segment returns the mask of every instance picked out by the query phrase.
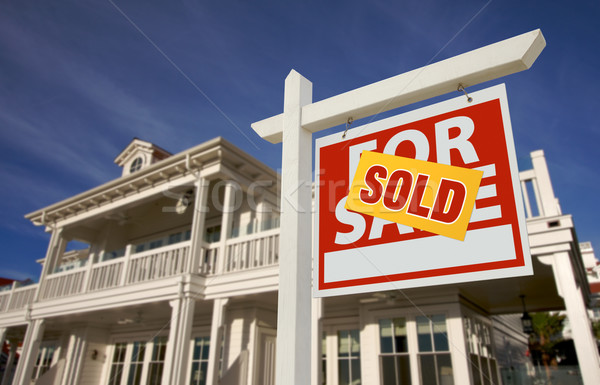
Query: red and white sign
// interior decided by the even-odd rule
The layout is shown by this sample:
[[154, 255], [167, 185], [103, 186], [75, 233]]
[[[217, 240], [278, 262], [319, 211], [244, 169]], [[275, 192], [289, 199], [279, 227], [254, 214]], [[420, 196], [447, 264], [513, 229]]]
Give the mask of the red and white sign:
[[[314, 253], [315, 262], [313, 291], [315, 296], [326, 296], [444, 284], [529, 275], [533, 273], [532, 269], [516, 158], [505, 88], [502, 84], [471, 94], [473, 100], [470, 104], [463, 96], [349, 130], [344, 140], [340, 132], [316, 140], [316, 175]], [[345, 209], [346, 199], [363, 150], [484, 171], [464, 242]]]

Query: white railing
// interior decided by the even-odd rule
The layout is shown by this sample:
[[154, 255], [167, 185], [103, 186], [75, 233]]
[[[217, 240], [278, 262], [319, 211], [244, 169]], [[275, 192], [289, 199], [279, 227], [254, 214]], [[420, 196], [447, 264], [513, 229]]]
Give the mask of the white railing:
[[119, 258], [93, 265], [88, 285], [88, 291], [94, 291], [101, 290], [115, 287], [119, 285], [121, 281], [121, 276], [124, 263], [122, 258]]
[[205, 275], [214, 274], [216, 270], [217, 261], [219, 249], [219, 243], [214, 243], [202, 248], [200, 259], [199, 273]]
[[28, 286], [14, 289], [14, 293], [8, 306], [8, 310], [18, 310], [26, 308], [32, 302], [36, 292], [38, 288], [38, 285], [30, 285]]
[[33, 298], [37, 289], [38, 285], [30, 285], [23, 287], [18, 288], [14, 284], [11, 290], [4, 291], [0, 293], [0, 312], [4, 312], [12, 310], [20, 310], [26, 308], [33, 300]]
[[157, 279], [174, 276], [185, 272], [189, 262], [189, 257], [190, 241], [183, 243], [179, 243], [158, 249], [151, 250], [131, 256], [126, 280], [126, 284], [132, 284]]
[[[39, 286], [38, 300], [42, 301], [113, 288], [179, 275], [189, 271], [192, 262], [190, 252], [191, 242], [187, 241], [99, 263], [64, 272], [47, 275], [41, 284], [18, 288], [14, 285], [10, 290], [0, 292], [0, 312], [24, 309], [33, 302]], [[279, 228], [273, 229], [229, 240], [223, 244], [217, 243], [207, 244], [200, 250], [198, 274], [213, 275], [240, 271], [275, 265], [278, 263], [279, 240]], [[224, 255], [224, 261], [219, 260]]]
[[79, 270], [74, 270], [48, 275], [42, 284], [39, 298], [42, 300], [68, 296], [81, 293], [84, 289], [83, 287], [86, 271], [85, 269], [77, 269]]
[[251, 269], [278, 264], [279, 242], [279, 228], [260, 233], [234, 239], [227, 241], [225, 255], [224, 272], [231, 272]]

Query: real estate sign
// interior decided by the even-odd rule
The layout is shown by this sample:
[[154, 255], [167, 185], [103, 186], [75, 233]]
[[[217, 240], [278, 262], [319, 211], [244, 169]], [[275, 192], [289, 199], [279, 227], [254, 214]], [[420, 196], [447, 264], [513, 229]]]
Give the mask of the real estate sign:
[[314, 256], [314, 295], [324, 296], [444, 284], [527, 275], [532, 272], [515, 151], [504, 84], [471, 94], [472, 103], [463, 96], [349, 130], [345, 138], [339, 133], [316, 139], [316, 166]]

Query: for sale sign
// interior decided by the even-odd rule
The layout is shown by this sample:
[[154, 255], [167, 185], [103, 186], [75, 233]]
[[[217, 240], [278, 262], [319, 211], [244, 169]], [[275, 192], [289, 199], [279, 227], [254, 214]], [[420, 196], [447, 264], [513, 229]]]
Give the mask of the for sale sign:
[[514, 145], [504, 84], [471, 94], [473, 101], [469, 103], [464, 96], [349, 130], [344, 140], [339, 133], [316, 140], [316, 170], [314, 254], [315, 258], [314, 295], [324, 296], [444, 284], [527, 275], [532, 272]]

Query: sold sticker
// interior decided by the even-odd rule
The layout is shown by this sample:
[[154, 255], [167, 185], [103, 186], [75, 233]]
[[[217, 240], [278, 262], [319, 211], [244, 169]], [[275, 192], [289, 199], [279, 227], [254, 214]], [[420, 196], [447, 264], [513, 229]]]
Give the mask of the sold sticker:
[[354, 211], [463, 241], [465, 236], [482, 177], [482, 171], [368, 151], [363, 151], [346, 202], [345, 208]]

